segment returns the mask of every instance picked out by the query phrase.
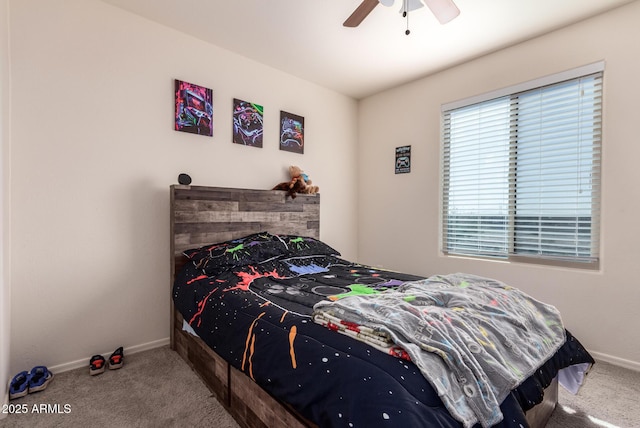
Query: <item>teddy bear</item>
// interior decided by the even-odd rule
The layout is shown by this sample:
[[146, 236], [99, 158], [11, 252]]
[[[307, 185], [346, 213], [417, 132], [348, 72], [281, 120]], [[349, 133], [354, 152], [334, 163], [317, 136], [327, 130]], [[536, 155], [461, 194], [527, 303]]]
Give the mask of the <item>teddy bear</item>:
[[295, 199], [297, 193], [306, 194], [313, 194], [318, 193], [319, 187], [312, 184], [312, 183], [307, 174], [298, 166], [293, 165], [289, 167], [290, 182], [286, 182], [280, 183], [273, 188], [273, 190], [284, 190], [288, 192], [289, 196], [293, 199]]
[[306, 173], [298, 166], [293, 165], [288, 168], [292, 182], [294, 180], [298, 180], [304, 182], [304, 187], [303, 185], [304, 190], [298, 193], [314, 194], [319, 192], [319, 186], [313, 185], [312, 181]]

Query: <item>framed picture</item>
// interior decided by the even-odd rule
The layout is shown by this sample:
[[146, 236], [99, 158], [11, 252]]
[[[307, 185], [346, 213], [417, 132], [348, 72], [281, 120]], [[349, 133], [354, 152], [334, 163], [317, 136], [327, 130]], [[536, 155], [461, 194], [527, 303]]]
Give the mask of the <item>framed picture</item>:
[[175, 130], [185, 132], [202, 135], [213, 136], [213, 120], [212, 89], [207, 88], [197, 85], [175, 79]]
[[304, 154], [304, 117], [282, 111], [280, 113], [280, 150], [282, 150]]
[[237, 99], [233, 99], [233, 143], [262, 148], [263, 144], [263, 117], [264, 111], [263, 106]]
[[395, 152], [395, 174], [405, 173], [409, 173], [411, 170], [411, 146], [406, 146], [396, 147]]

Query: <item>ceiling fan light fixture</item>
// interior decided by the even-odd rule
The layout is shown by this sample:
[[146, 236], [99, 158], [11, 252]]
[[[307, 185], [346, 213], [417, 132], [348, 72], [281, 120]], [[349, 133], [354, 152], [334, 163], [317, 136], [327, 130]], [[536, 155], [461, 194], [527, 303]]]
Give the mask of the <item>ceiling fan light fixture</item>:
[[452, 0], [425, 0], [426, 4], [442, 25], [446, 24], [455, 18], [460, 14], [460, 10], [458, 8]]
[[[403, 17], [408, 17], [408, 13], [422, 7], [426, 4], [441, 24], [445, 24], [449, 22], [459, 15], [460, 11], [452, 0], [402, 0], [402, 6], [400, 12]], [[375, 7], [379, 4], [389, 7], [395, 3], [394, 0], [363, 0], [360, 4], [342, 25], [346, 27], [358, 27], [364, 19], [372, 12]]]

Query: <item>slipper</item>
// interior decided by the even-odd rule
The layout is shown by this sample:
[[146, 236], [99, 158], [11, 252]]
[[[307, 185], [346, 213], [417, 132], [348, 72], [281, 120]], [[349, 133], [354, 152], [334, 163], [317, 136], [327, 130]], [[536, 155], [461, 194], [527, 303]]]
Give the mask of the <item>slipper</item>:
[[29, 384], [29, 378], [30, 376], [28, 372], [24, 371], [19, 373], [14, 376], [10, 383], [10, 387], [9, 396], [10, 400], [26, 396], [29, 392], [28, 388]]
[[109, 369], [112, 370], [118, 369], [122, 367], [124, 358], [123, 351], [123, 347], [119, 347], [113, 352], [109, 358]]
[[94, 355], [90, 360], [90, 372], [89, 370], [90, 375], [97, 375], [103, 373], [105, 370], [105, 358], [101, 355]]
[[36, 366], [31, 369], [28, 383], [29, 387], [29, 393], [39, 392], [45, 389], [53, 378], [54, 377], [53, 373], [48, 370], [46, 366]]

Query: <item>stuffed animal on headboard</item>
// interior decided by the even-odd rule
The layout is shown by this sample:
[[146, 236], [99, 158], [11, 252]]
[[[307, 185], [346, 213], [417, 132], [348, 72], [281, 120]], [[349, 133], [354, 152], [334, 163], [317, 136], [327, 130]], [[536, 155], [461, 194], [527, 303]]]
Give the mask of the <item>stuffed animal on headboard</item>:
[[319, 192], [319, 187], [312, 184], [312, 182], [300, 167], [293, 165], [289, 167], [290, 182], [286, 182], [280, 183], [273, 188], [273, 190], [284, 190], [288, 192], [289, 196], [293, 199], [295, 198], [297, 193], [306, 194], [314, 194]]

